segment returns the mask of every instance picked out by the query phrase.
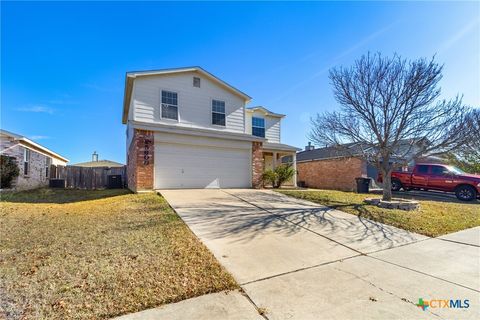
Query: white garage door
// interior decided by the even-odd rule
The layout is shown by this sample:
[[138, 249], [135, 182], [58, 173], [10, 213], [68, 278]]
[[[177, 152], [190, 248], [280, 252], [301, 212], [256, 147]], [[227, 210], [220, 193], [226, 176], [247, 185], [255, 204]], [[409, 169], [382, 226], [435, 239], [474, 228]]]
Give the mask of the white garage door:
[[251, 186], [251, 169], [250, 150], [243, 148], [236, 148], [220, 147], [204, 145], [195, 145], [161, 142], [155, 143], [155, 188], [159, 189], [176, 188], [247, 188]]

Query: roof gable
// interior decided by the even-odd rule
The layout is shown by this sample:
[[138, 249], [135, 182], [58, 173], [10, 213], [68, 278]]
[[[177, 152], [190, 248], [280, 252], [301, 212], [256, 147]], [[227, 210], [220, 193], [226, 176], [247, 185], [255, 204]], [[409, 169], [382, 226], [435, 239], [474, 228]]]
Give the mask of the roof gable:
[[25, 147], [38, 151], [44, 152], [50, 156], [54, 157], [61, 160], [65, 162], [68, 162], [69, 160], [45, 147], [25, 137], [2, 129], [0, 129], [0, 134], [6, 136], [11, 137], [13, 140], [18, 141]]
[[247, 111], [252, 112], [258, 111], [264, 113], [264, 114], [269, 116], [281, 118], [285, 117], [285, 115], [272, 112], [264, 107], [262, 106], [255, 106], [257, 107], [253, 107], [247, 108]]
[[134, 80], [138, 77], [149, 76], [167, 76], [173, 74], [183, 73], [190, 72], [195, 72], [207, 78], [217, 84], [221, 87], [242, 98], [247, 104], [252, 98], [243, 92], [234, 87], [200, 67], [195, 66], [193, 67], [175, 68], [154, 70], [138, 71], [127, 72], [126, 74], [123, 107], [123, 111], [122, 122], [125, 124], [127, 121], [133, 87]]
[[[302, 151], [297, 154], [297, 161], [319, 160], [335, 158], [352, 157], [357, 157], [365, 155], [366, 152], [375, 151], [375, 147], [370, 145], [359, 143], [349, 143], [336, 146], [330, 146], [309, 150]], [[422, 143], [422, 139], [404, 139], [399, 141], [395, 153], [391, 156], [395, 157], [399, 157], [412, 149], [412, 145], [418, 145], [418, 143]]]
[[92, 161], [79, 163], [73, 164], [70, 166], [87, 167], [124, 167], [125, 165], [121, 163], [116, 162], [109, 160], [99, 160], [97, 161]]

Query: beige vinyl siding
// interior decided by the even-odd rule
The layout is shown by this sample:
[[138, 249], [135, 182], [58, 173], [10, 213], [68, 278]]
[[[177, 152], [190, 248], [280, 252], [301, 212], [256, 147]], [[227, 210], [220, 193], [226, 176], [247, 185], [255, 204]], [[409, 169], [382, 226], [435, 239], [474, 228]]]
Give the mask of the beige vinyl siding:
[[[201, 76], [195, 72], [186, 73], [140, 77], [135, 80], [132, 96], [133, 96], [133, 120], [148, 123], [159, 123], [179, 126], [183, 127], [206, 128], [244, 133], [244, 111], [245, 101], [240, 97], [223, 88], [214, 82]], [[169, 119], [162, 119], [161, 114], [161, 90], [176, 92], [178, 95], [178, 121]], [[226, 121], [225, 127], [212, 124], [212, 99], [225, 101]], [[200, 88], [193, 86], [193, 76], [201, 78], [201, 84]]]
[[266, 138], [268, 142], [275, 143], [280, 143], [280, 118], [276, 118], [267, 116], [266, 118], [265, 116], [266, 124]]
[[275, 143], [280, 143], [280, 126], [281, 118], [268, 116], [261, 112], [256, 111], [254, 112], [246, 112], [246, 132], [252, 135], [252, 117], [259, 117], [265, 119], [265, 137], [268, 142]]
[[245, 117], [245, 129], [247, 134], [252, 134], [252, 113], [250, 112], [246, 112]]
[[132, 99], [130, 101], [129, 107], [128, 120], [134, 120], [135, 108], [135, 102], [133, 98], [135, 95], [135, 86], [133, 86], [132, 89]]

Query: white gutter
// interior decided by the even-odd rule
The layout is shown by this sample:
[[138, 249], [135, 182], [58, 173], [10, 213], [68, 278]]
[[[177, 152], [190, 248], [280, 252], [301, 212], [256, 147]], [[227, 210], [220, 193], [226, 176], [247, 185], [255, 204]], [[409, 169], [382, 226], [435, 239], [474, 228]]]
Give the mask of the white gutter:
[[223, 139], [239, 140], [244, 141], [250, 141], [265, 142], [266, 139], [258, 137], [248, 134], [214, 130], [210, 129], [206, 129], [193, 127], [186, 127], [176, 126], [161, 124], [146, 124], [132, 120], [129, 122], [133, 125], [132, 127], [136, 129], [147, 130], [158, 132], [172, 133], [199, 136], [209, 137]]

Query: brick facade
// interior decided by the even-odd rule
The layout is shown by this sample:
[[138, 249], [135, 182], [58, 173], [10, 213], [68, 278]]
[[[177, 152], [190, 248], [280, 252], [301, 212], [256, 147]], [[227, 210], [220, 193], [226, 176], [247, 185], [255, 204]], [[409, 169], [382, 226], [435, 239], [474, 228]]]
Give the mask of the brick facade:
[[140, 130], [135, 129], [133, 133], [133, 138], [130, 144], [127, 159], [127, 178], [128, 188], [135, 192], [141, 190], [150, 190], [154, 188], [154, 135], [153, 131]]
[[[127, 178], [128, 188], [135, 192], [143, 190], [149, 190], [154, 189], [154, 135], [153, 131], [134, 129], [132, 141], [130, 144], [127, 157]], [[264, 171], [263, 150], [263, 146], [262, 142], [252, 142], [252, 188], [263, 188], [262, 176]]]
[[15, 158], [15, 160], [19, 168], [19, 175], [12, 183], [12, 188], [16, 190], [28, 190], [48, 186], [49, 181], [46, 175], [47, 158], [51, 158], [34, 150], [30, 149], [30, 155], [28, 163], [28, 174], [24, 175], [24, 151], [26, 148], [17, 141], [2, 139], [0, 146], [3, 155]]
[[356, 190], [356, 177], [366, 176], [367, 172], [367, 162], [358, 158], [340, 158], [338, 159], [330, 159], [299, 162], [297, 163], [298, 181], [305, 183], [306, 187], [324, 189], [331, 189], [347, 191], [352, 191]]
[[261, 142], [252, 142], [252, 187], [258, 189], [263, 187], [263, 185], [262, 176], [264, 171], [263, 150], [263, 143]]

